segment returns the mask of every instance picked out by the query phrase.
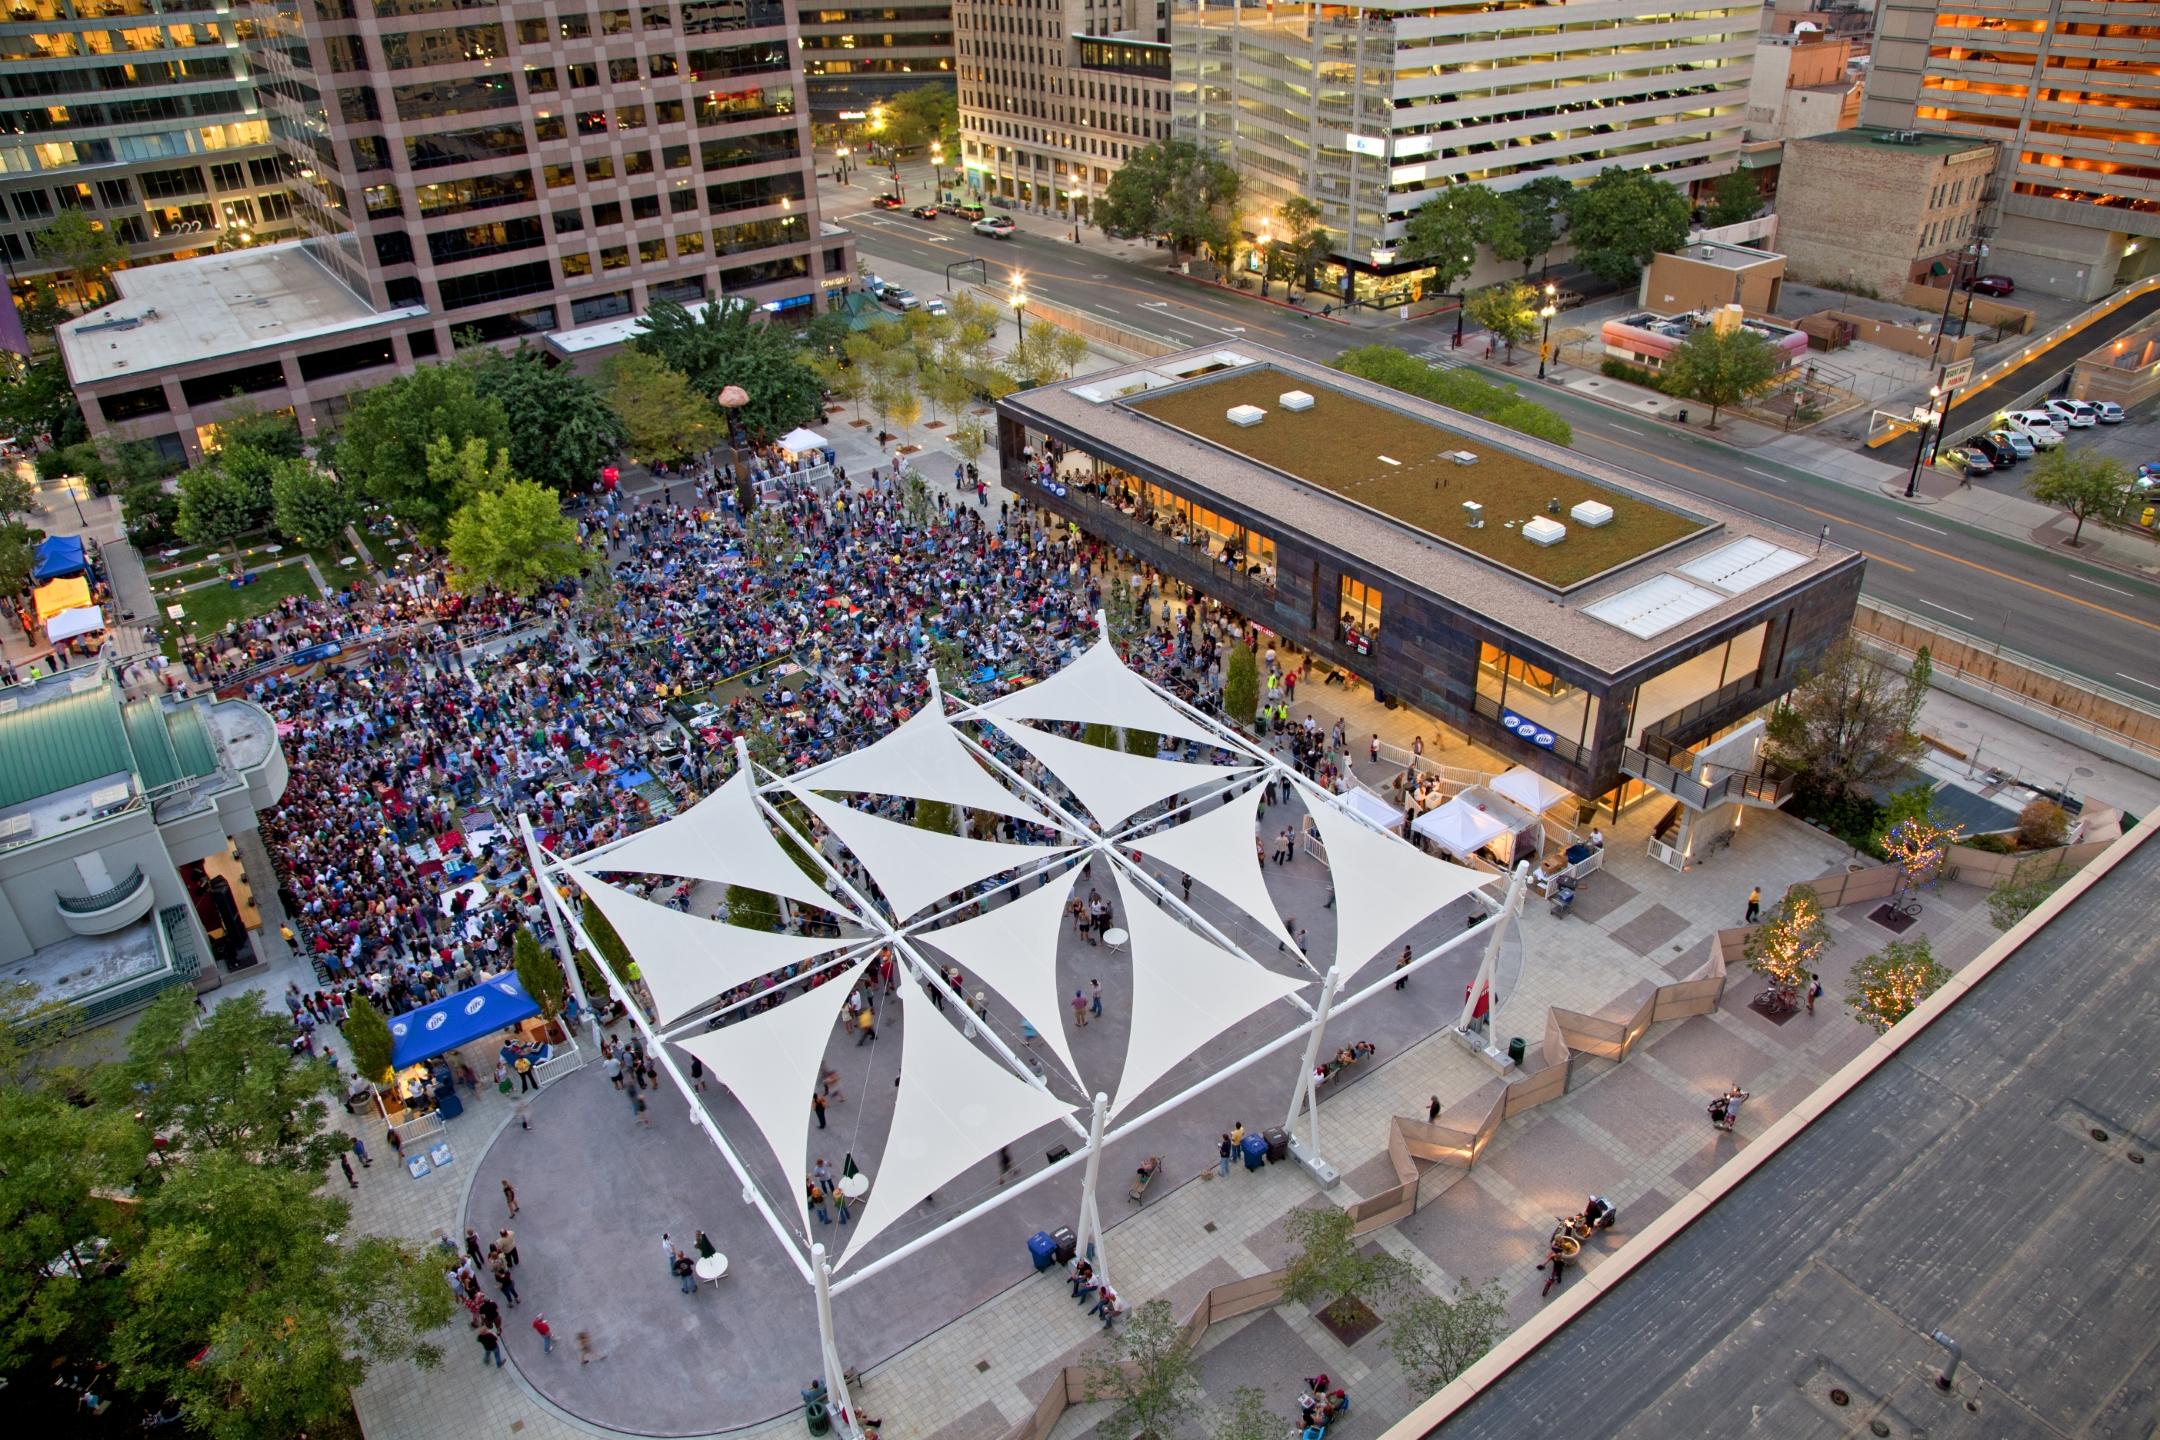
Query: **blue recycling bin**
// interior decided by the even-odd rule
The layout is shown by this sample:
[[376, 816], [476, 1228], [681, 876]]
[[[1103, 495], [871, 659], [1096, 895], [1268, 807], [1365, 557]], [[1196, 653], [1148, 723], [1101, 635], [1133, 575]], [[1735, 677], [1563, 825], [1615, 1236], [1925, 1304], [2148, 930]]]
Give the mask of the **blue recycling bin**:
[[1249, 1133], [1242, 1142], [1242, 1150], [1247, 1170], [1258, 1170], [1267, 1163], [1268, 1153], [1268, 1143], [1262, 1135], [1255, 1133]]
[[1038, 1231], [1029, 1238], [1028, 1246], [1036, 1272], [1040, 1272], [1048, 1269], [1055, 1263], [1057, 1242], [1048, 1231]]

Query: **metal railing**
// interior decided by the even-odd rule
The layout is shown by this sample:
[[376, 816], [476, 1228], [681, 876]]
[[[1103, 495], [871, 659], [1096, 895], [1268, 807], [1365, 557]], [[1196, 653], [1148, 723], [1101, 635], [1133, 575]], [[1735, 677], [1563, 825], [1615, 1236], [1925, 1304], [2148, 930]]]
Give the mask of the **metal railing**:
[[94, 914], [120, 904], [135, 894], [146, 881], [145, 873], [138, 867], [131, 871], [127, 877], [104, 890], [87, 896], [75, 897], [56, 895], [55, 902], [58, 909], [64, 913], [78, 915]]

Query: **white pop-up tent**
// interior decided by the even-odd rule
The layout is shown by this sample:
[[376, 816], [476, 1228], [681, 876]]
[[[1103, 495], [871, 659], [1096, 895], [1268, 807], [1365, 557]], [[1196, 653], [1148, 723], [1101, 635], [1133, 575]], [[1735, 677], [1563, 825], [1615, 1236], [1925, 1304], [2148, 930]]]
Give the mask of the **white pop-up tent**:
[[1519, 806], [1532, 815], [1540, 815], [1570, 798], [1572, 794], [1566, 787], [1522, 766], [1515, 766], [1486, 783], [1486, 788]]
[[781, 438], [778, 443], [782, 450], [797, 454], [829, 448], [829, 443], [826, 438], [811, 430], [799, 427]]
[[1458, 797], [1420, 815], [1413, 824], [1414, 832], [1450, 854], [1469, 855], [1509, 832], [1509, 826], [1497, 817]]

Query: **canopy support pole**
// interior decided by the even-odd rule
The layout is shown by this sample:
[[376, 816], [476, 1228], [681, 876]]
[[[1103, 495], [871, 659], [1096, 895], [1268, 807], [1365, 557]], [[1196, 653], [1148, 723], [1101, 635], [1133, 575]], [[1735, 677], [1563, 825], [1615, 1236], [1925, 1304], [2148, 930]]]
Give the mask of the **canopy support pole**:
[[1466, 1036], [1470, 1034], [1478, 996], [1482, 992], [1491, 996], [1487, 1012], [1488, 1033], [1483, 1048], [1489, 1054], [1495, 1052], [1494, 1036], [1499, 1033], [1497, 1023], [1501, 999], [1491, 988], [1500, 947], [1508, 926], [1518, 918], [1527, 895], [1529, 863], [1526, 859], [1518, 862], [1511, 875], [1508, 890], [1492, 926], [1477, 973], [1467, 991], [1456, 1030]]
[[536, 884], [540, 891], [544, 908], [549, 917], [557, 956], [566, 975], [571, 992], [587, 1021], [591, 1039], [597, 1052], [601, 1038], [600, 1021], [585, 988], [568, 941], [569, 929], [564, 912], [565, 906], [548, 877], [528, 814], [520, 812], [518, 822]]
[[845, 1368], [838, 1355], [832, 1307], [830, 1267], [823, 1242], [814, 1242], [810, 1248], [820, 1339], [822, 1371], [829, 1411], [836, 1424], [838, 1433], [850, 1440], [860, 1440], [862, 1433], [846, 1381]]
[[[1294, 1135], [1300, 1110], [1308, 1109], [1311, 1117], [1307, 1153], [1315, 1159], [1320, 1155], [1319, 1104], [1314, 1079], [1327, 1022], [1332, 1012], [1342, 975], [1341, 965], [1335, 964], [1327, 970], [1317, 1010], [1309, 1028], [1303, 1059], [1283, 1128]], [[1240, 1157], [1232, 1156], [1233, 1163], [1241, 1163]]]
[[1102, 1283], [1107, 1285], [1109, 1277], [1107, 1253], [1097, 1204], [1099, 1173], [1108, 1103], [1107, 1093], [1098, 1091], [1093, 1097], [1082, 1193], [1076, 1230], [1077, 1254], [1094, 1265]]

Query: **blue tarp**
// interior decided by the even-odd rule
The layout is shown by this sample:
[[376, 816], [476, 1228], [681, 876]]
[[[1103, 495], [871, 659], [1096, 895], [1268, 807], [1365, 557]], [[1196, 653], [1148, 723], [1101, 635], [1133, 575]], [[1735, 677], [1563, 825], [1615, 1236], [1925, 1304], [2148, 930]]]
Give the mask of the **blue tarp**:
[[39, 544], [32, 579], [41, 582], [54, 578], [80, 574], [86, 571], [87, 567], [84, 544], [80, 536], [50, 536]]
[[513, 973], [503, 973], [469, 989], [390, 1020], [389, 1027], [393, 1036], [393, 1068], [402, 1069], [539, 1014], [539, 1006], [524, 991]]

